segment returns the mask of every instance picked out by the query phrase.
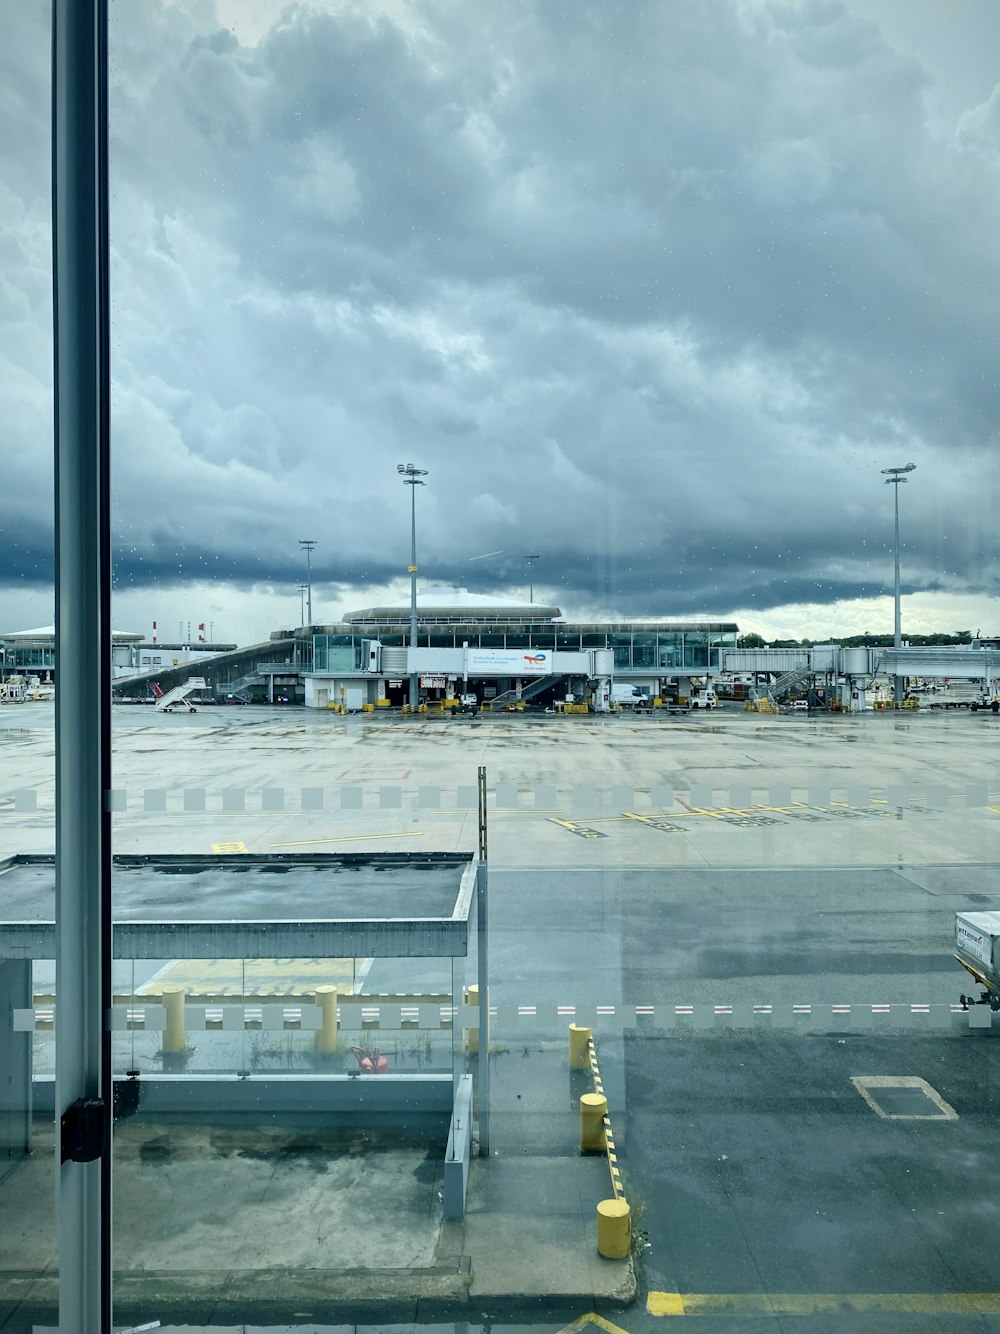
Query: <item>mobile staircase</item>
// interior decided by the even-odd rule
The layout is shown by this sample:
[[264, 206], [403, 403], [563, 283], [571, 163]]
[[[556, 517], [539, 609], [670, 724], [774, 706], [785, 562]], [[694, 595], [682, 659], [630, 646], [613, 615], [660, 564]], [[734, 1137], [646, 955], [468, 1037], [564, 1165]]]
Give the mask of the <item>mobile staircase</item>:
[[553, 688], [568, 678], [562, 674], [553, 674], [534, 679], [519, 692], [515, 689], [509, 690], [487, 702], [492, 711], [503, 710], [519, 702], [526, 702], [547, 690]]
[[150, 685], [151, 690], [155, 698], [156, 711], [168, 713], [178, 709], [192, 713], [196, 712], [196, 706], [190, 701], [189, 696], [196, 692], [207, 688], [205, 677], [191, 677], [185, 683], [176, 686], [165, 693], [156, 681]]

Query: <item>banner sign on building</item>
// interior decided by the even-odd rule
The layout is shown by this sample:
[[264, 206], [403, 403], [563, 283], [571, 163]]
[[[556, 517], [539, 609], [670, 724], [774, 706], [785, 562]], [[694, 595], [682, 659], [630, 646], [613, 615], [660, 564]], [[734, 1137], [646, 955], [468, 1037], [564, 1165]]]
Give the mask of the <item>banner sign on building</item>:
[[443, 676], [420, 676], [419, 681], [420, 687], [431, 688], [444, 688], [446, 684], [446, 678]]
[[467, 652], [469, 674], [477, 674], [481, 673], [508, 676], [545, 675], [551, 672], [552, 653], [548, 650], [538, 649], [510, 650], [470, 649]]

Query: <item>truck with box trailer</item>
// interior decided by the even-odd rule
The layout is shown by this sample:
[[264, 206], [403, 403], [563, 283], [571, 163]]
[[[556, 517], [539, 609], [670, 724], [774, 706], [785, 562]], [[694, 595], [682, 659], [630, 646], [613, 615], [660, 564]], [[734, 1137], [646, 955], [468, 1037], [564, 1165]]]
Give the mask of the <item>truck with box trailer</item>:
[[983, 989], [979, 998], [961, 995], [960, 1002], [965, 1008], [975, 1004], [989, 1004], [992, 1010], [1000, 1011], [1000, 911], [960, 912], [955, 913], [955, 959]]

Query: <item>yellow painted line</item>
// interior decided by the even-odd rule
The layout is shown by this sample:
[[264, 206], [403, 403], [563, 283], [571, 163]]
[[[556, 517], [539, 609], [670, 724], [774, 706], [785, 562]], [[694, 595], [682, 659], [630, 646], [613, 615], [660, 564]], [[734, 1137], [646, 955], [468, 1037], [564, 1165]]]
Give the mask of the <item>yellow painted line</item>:
[[247, 853], [249, 850], [245, 842], [239, 841], [234, 841], [230, 842], [215, 843], [210, 846], [213, 853], [222, 854], [234, 854]]
[[647, 1312], [653, 1316], [799, 1316], [848, 1312], [878, 1312], [916, 1315], [945, 1314], [985, 1315], [1000, 1313], [1000, 1292], [909, 1293], [684, 1293], [651, 1291], [647, 1298]]
[[[497, 815], [531, 815], [559, 813], [559, 808], [502, 808], [489, 807], [489, 814], [491, 818]], [[476, 814], [477, 808], [471, 806], [460, 808], [421, 808], [421, 814], [429, 817], [436, 815], [459, 815], [463, 816]]]
[[588, 824], [609, 823], [622, 822], [632, 817], [624, 815], [617, 815], [619, 816], [597, 817], [588, 818], [586, 822]]
[[335, 843], [346, 841], [369, 841], [393, 838], [420, 837], [424, 836], [421, 831], [405, 832], [376, 833], [369, 835], [359, 835], [291, 841], [273, 842], [269, 846], [276, 847], [288, 847]]
[[160, 995], [164, 987], [182, 988], [191, 996], [227, 997], [234, 1000], [291, 998], [315, 994], [317, 986], [339, 984], [346, 991], [351, 991], [366, 959], [334, 959], [178, 960], [168, 964], [145, 983], [136, 989], [135, 996]]
[[581, 1316], [558, 1331], [557, 1334], [579, 1334], [589, 1323], [609, 1334], [628, 1334], [625, 1330], [596, 1313], [592, 1312]]
[[580, 822], [572, 820], [553, 817], [548, 817], [548, 821], [573, 833], [585, 839], [605, 839], [608, 835], [591, 827], [589, 823]]
[[489, 811], [490, 817], [523, 815], [527, 816], [541, 814], [558, 813], [557, 808], [499, 807], [490, 806]]

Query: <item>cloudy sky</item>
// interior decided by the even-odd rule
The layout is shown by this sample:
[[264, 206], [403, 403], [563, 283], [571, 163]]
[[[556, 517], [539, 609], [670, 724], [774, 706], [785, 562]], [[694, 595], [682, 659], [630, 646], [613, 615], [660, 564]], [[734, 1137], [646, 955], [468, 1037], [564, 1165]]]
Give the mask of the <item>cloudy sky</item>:
[[[771, 636], [891, 630], [892, 494], [879, 469], [913, 461], [918, 468], [901, 492], [904, 630], [1000, 629], [995, 539], [1000, 441], [1000, 7], [992, 0], [401, 0], [284, 4], [245, 0], [112, 3], [112, 202], [116, 623], [130, 630], [205, 621], [218, 637], [247, 643], [299, 621], [300, 538], [314, 538], [314, 620], [406, 593], [410, 502], [395, 465], [411, 461], [430, 472], [417, 498], [421, 578], [524, 597], [532, 553], [536, 594], [575, 617], [726, 617]], [[51, 383], [47, 5], [23, 0], [0, 13], [0, 396], [5, 484], [0, 490], [0, 631], [52, 618]]]

